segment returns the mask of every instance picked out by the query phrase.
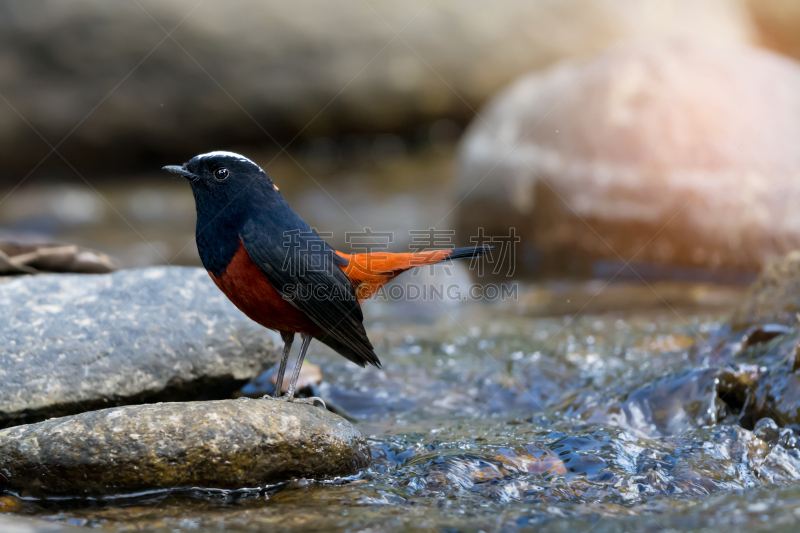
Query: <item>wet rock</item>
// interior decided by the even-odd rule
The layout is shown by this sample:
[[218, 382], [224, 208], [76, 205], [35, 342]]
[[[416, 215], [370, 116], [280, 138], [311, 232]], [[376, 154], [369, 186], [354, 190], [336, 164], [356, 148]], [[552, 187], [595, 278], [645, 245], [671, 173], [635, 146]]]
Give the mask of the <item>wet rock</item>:
[[100, 275], [47, 275], [19, 278], [0, 285], [0, 306], [4, 311], [4, 323], [0, 333], [0, 424], [17, 423], [123, 404], [184, 399], [225, 398], [279, 359], [280, 341], [277, 335], [254, 323], [237, 310], [215, 286], [204, 270], [193, 268], [155, 267]]
[[767, 343], [790, 332], [790, 328], [780, 324], [765, 324], [762, 326], [756, 327], [748, 331], [742, 343], [742, 348], [745, 349], [760, 344]]
[[[752, 379], [728, 398], [736, 397], [736, 402], [743, 404], [741, 422], [746, 427], [754, 427], [757, 434], [764, 440], [773, 444], [777, 442], [788, 449], [794, 447], [791, 427], [800, 430], [800, 372], [798, 350], [798, 339], [799, 333], [797, 327], [786, 328], [786, 332], [770, 338], [767, 342], [750, 344], [747, 340], [754, 334], [766, 328], [761, 326], [752, 328], [744, 338], [744, 342], [726, 342], [719, 352], [729, 352], [738, 345], [738, 349], [723, 357], [730, 358], [740, 369], [751, 368]], [[736, 339], [738, 333], [734, 332], [730, 339]], [[781, 427], [779, 437], [775, 432]]]
[[780, 429], [774, 421], [770, 418], [763, 418], [756, 423], [754, 430], [755, 436], [771, 445], [776, 442], [780, 436]]
[[741, 328], [753, 325], [773, 323], [789, 326], [795, 326], [798, 322], [797, 315], [800, 311], [800, 251], [792, 251], [779, 260], [769, 264], [751, 286], [743, 301], [734, 312], [731, 318], [731, 322], [735, 328]]
[[365, 441], [352, 425], [328, 411], [307, 405], [247, 399], [117, 407], [8, 429], [0, 432], [0, 488], [38, 497], [57, 495], [75, 496], [104, 495], [192, 487], [239, 489], [277, 483], [299, 477], [315, 478], [349, 475], [369, 465], [371, 455]]
[[[153, 153], [183, 157], [196, 152], [196, 145], [223, 146], [250, 141], [264, 144], [264, 132], [242, 118], [242, 109], [267, 128], [271, 137], [288, 140], [302, 130], [306, 138], [350, 131], [408, 131], [443, 116], [467, 122], [476, 107], [515, 77], [563, 58], [598, 52], [626, 37], [687, 34], [724, 42], [748, 41], [752, 32], [745, 11], [727, 0], [672, 0], [668, 6], [655, 0], [605, 0], [600, 4], [591, 0], [467, 2], [449, 0], [440, 2], [383, 0], [369, 3], [308, 0], [297, 2], [245, 0], [234, 10], [216, 3], [141, 1], [135, 4], [83, 0], [66, 5], [56, 2], [35, 5], [25, 2], [4, 5], [0, 14], [0, 62], [7, 66], [0, 73], [0, 84], [9, 103], [47, 138], [60, 139], [71, 132], [70, 141], [59, 150], [76, 165], [115, 163]], [[34, 165], [48, 148], [7, 105], [0, 107], [0, 154], [5, 164]]]
[[793, 371], [793, 361], [788, 361], [783, 364], [774, 366], [762, 376], [755, 391], [755, 412], [757, 417], [772, 417], [781, 426], [786, 426], [794, 424], [800, 424], [800, 373]]
[[747, 47], [713, 47], [686, 40], [669, 40], [621, 47], [587, 60], [565, 63], [521, 79], [493, 100], [470, 127], [460, 146], [458, 185], [462, 197], [457, 214], [460, 235], [474, 235], [481, 226], [486, 235], [503, 236], [513, 227], [522, 240], [517, 250], [517, 273], [568, 272], [589, 275], [596, 260], [631, 261], [638, 263], [758, 272], [768, 261], [800, 246], [800, 218], [792, 216], [800, 202], [800, 156], [795, 148], [800, 142], [800, 99], [800, 64], [774, 53]]
[[759, 32], [759, 38], [764, 45], [776, 50], [795, 57], [800, 58], [800, 15], [800, 4], [794, 0], [748, 0], [747, 4], [753, 19]]
[[104, 273], [108, 273], [117, 269], [115, 263], [105, 254], [89, 249], [72, 245], [42, 244], [22, 244], [14, 242], [0, 242], [0, 274], [32, 274], [43, 272]]

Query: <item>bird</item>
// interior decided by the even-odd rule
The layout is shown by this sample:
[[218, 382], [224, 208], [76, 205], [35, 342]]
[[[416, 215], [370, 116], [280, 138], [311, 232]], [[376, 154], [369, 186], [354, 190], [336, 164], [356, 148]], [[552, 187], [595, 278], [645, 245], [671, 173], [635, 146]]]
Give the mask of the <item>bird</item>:
[[[316, 339], [359, 366], [373, 365], [380, 368], [381, 363], [366, 333], [361, 305], [387, 282], [409, 269], [455, 259], [479, 257], [492, 250], [491, 246], [429, 250], [410, 253], [391, 253], [384, 251], [350, 254], [335, 250], [290, 207], [277, 186], [258, 165], [246, 157], [233, 152], [215, 151], [196, 156], [182, 165], [166, 166], [162, 169], [186, 178], [191, 186], [197, 211], [196, 244], [203, 265], [216, 285], [236, 307], [255, 322], [280, 334], [284, 345], [272, 399], [314, 404], [319, 398], [295, 398], [295, 389], [303, 361], [312, 339]], [[280, 396], [288, 359], [294, 339], [299, 332], [302, 342], [286, 394]]]

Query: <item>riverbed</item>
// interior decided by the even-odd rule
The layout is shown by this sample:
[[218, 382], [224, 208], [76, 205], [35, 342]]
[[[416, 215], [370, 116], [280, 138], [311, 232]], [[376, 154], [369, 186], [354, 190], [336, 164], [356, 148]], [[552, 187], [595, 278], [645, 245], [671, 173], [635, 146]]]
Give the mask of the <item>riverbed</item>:
[[[346, 479], [296, 480], [281, 485], [224, 492], [200, 488], [94, 500], [13, 501], [17, 513], [110, 531], [424, 531], [508, 531], [525, 530], [586, 531], [734, 528], [747, 531], [796, 527], [800, 458], [791, 445], [768, 444], [737, 418], [735, 402], [725, 397], [713, 372], [740, 364], [724, 355], [740, 346], [725, 321], [726, 309], [741, 297], [741, 289], [697, 284], [657, 284], [649, 286], [579, 282], [520, 284], [518, 298], [501, 301], [370, 302], [366, 307], [367, 328], [384, 368], [359, 369], [315, 342], [307, 359], [323, 368], [322, 396], [349, 414], [370, 445], [374, 461], [370, 468]], [[601, 313], [579, 313], [602, 287], [606, 301], [618, 300], [618, 307]], [[671, 295], [655, 303], [647, 294]]]

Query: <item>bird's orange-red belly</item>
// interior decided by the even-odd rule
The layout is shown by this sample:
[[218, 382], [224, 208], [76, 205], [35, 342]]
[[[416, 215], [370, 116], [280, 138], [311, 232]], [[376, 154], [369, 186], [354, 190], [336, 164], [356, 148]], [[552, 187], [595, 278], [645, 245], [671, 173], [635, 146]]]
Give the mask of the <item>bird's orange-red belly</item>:
[[242, 244], [224, 273], [218, 278], [210, 274], [216, 284], [232, 303], [254, 321], [267, 328], [279, 331], [302, 333], [318, 336], [324, 333], [313, 321], [289, 302], [273, 287], [260, 269], [252, 260]]

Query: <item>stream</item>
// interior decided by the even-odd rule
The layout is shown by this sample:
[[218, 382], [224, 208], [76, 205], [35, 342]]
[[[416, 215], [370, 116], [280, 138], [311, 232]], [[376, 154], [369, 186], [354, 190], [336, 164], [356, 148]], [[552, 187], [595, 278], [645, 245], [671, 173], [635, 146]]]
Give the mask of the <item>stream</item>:
[[[795, 427], [758, 422], [755, 429], [747, 422], [734, 380], [752, 370], [753, 348], [776, 358], [797, 342], [798, 331], [791, 329], [759, 346], [742, 349], [742, 335], [726, 327], [723, 309], [742, 295], [739, 289], [690, 284], [671, 286], [671, 293], [685, 295], [683, 303], [654, 305], [645, 295], [665, 288], [664, 284], [649, 287], [615, 284], [604, 287], [605, 298], [622, 302], [618, 310], [572, 317], [603, 285], [588, 283], [521, 285], [517, 300], [494, 302], [371, 302], [365, 307], [369, 333], [385, 366], [381, 369], [356, 367], [315, 342], [307, 360], [320, 366], [325, 377], [319, 392], [349, 414], [370, 444], [374, 460], [370, 468], [347, 479], [298, 480], [276, 486], [227, 492], [196, 489], [93, 501], [14, 501], [15, 512], [107, 531], [477, 531], [584, 531], [690, 529], [733, 527], [744, 532], [797, 527], [800, 465]], [[573, 304], [573, 313], [548, 317], [543, 294], [562, 312]]]

